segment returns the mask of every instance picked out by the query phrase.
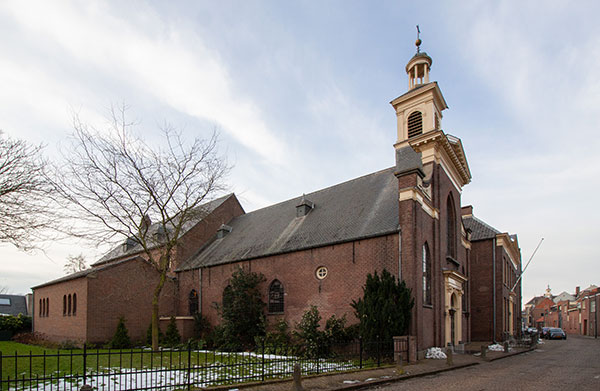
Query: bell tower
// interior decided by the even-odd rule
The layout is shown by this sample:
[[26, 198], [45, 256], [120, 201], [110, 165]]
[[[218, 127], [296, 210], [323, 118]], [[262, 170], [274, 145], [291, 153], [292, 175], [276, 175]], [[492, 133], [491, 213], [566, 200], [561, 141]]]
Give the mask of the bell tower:
[[417, 52], [408, 62], [405, 69], [408, 77], [408, 91], [399, 97], [390, 102], [396, 111], [397, 119], [397, 144], [441, 128], [442, 111], [448, 107], [437, 83], [429, 80], [432, 61], [430, 56], [420, 50], [421, 41], [418, 37], [416, 41]]
[[408, 91], [390, 102], [395, 111], [397, 119], [397, 138], [394, 144], [397, 156], [408, 147], [420, 154], [423, 167], [429, 174], [432, 170], [427, 168], [429, 163], [434, 163], [442, 166], [458, 190], [461, 191], [463, 186], [470, 182], [471, 176], [465, 154], [460, 139], [445, 133], [442, 129], [442, 111], [449, 108], [436, 81], [430, 81], [430, 72], [433, 61], [429, 55], [421, 50], [420, 32], [417, 25], [416, 53], [408, 62], [405, 68], [408, 79]]

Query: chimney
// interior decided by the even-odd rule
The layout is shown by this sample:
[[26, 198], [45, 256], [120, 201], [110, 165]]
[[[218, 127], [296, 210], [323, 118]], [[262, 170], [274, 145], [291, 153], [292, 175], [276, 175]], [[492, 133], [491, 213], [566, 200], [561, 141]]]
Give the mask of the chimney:
[[461, 209], [461, 216], [464, 217], [471, 217], [473, 214], [473, 206], [471, 205], [466, 205], [468, 206], [463, 206]]
[[304, 194], [301, 199], [300, 202], [296, 207], [296, 217], [300, 217], [305, 216], [315, 207], [315, 204], [311, 201], [307, 199], [306, 198]]
[[577, 297], [579, 295], [580, 291], [580, 287], [578, 285], [575, 289], [575, 296]]
[[220, 239], [224, 238], [226, 235], [232, 231], [232, 227], [228, 226], [229, 225], [222, 224], [218, 230], [217, 233], [217, 238]]

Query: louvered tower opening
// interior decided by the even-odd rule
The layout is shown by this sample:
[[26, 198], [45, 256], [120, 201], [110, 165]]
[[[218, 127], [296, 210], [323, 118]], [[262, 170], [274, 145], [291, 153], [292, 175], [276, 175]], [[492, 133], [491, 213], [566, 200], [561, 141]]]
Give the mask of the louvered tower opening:
[[422, 134], [423, 129], [422, 116], [422, 112], [416, 111], [409, 115], [408, 120], [408, 139], [416, 136]]

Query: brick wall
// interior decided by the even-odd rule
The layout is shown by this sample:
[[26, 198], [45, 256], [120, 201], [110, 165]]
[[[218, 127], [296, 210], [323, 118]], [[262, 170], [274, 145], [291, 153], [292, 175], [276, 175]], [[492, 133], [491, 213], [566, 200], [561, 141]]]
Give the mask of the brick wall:
[[[88, 293], [87, 279], [83, 277], [77, 279], [35, 289], [34, 292], [34, 331], [44, 334], [49, 340], [59, 342], [68, 340], [80, 343], [86, 340], [87, 307], [88, 307], [87, 299]], [[73, 295], [76, 295], [76, 311], [73, 315], [73, 307], [70, 316], [67, 309], [63, 315], [63, 298], [71, 294], [72, 306], [73, 306]], [[49, 304], [49, 311], [47, 316], [40, 317], [40, 300], [48, 298]]]

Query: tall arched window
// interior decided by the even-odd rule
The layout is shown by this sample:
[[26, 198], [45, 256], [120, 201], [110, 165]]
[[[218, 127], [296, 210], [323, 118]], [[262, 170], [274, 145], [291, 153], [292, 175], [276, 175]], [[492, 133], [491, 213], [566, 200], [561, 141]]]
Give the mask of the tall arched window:
[[74, 316], [76, 315], [77, 305], [77, 297], [76, 293], [74, 293], [72, 299], [72, 315]]
[[456, 215], [454, 203], [451, 193], [447, 199], [447, 209], [446, 207], [447, 215], [447, 255], [455, 259], [456, 259], [456, 243], [457, 239], [456, 234]]
[[39, 299], [39, 315], [41, 318], [43, 313], [42, 308], [43, 308], [42, 303], [42, 299]]
[[427, 243], [424, 243], [422, 251], [422, 268], [423, 276], [422, 274], [423, 282], [423, 303], [427, 305], [432, 305], [431, 290], [431, 274], [432, 276], [431, 267], [431, 261], [428, 247]]
[[45, 316], [49, 316], [49, 298], [46, 298], [45, 314]]
[[408, 138], [412, 138], [423, 133], [422, 112], [416, 111], [409, 115], [407, 122], [408, 128]]
[[269, 287], [269, 294], [268, 313], [280, 313], [284, 312], [284, 290], [283, 286], [279, 280], [273, 280]]
[[63, 316], [66, 316], [67, 312], [67, 296], [65, 295], [63, 295]]
[[199, 312], [199, 300], [197, 291], [194, 289], [192, 289], [189, 294], [188, 300], [189, 310], [189, 315], [193, 315]]
[[72, 304], [72, 297], [70, 293], [68, 296], [68, 315], [71, 316]]

